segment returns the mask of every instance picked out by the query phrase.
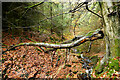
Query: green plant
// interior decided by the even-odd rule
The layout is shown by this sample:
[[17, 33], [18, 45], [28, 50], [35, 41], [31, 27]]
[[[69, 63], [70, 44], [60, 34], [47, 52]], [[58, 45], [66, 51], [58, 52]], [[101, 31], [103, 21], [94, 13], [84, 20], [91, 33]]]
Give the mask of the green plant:
[[108, 66], [110, 69], [116, 69], [114, 70], [119, 71], [119, 63], [118, 59], [113, 58], [111, 59], [110, 60]]

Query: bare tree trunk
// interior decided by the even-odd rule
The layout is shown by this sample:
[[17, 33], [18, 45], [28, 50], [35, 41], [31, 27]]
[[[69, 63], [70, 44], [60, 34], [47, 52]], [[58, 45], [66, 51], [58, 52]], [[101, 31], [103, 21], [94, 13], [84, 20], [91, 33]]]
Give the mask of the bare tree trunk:
[[[61, 30], [62, 34], [61, 39], [62, 41], [64, 39], [63, 34], [63, 30], [64, 28], [62, 26], [62, 32]], [[64, 21], [64, 15], [63, 17], [64, 14], [62, 14], [62, 20], [63, 22], [61, 23], [65, 24], [63, 23]], [[63, 9], [64, 7], [63, 3], [61, 3], [62, 5], [62, 13], [63, 13]]]
[[109, 58], [113, 58], [117, 56], [120, 56], [119, 52], [120, 54], [120, 6], [117, 5], [117, 3], [108, 1], [109, 2], [105, 1], [107, 2], [103, 2], [101, 3], [103, 18], [104, 18], [104, 22], [105, 26], [104, 29], [105, 33], [106, 45], [106, 53], [103, 59], [101, 60], [99, 68], [96, 70], [97, 73], [101, 73], [103, 70], [105, 62], [106, 63], [107, 63]]
[[53, 15], [52, 10], [52, 1], [51, 3], [50, 9], [51, 21], [51, 30], [50, 28], [51, 32], [52, 35], [53, 31], [53, 27], [52, 22], [52, 15], [53, 17], [52, 13]]

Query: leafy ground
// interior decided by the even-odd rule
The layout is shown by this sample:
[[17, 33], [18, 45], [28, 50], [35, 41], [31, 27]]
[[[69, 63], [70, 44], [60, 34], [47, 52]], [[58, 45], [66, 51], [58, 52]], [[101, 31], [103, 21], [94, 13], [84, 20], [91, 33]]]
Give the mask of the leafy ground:
[[[67, 74], [72, 71], [74, 72], [75, 71], [79, 72], [83, 72], [85, 71], [81, 69], [81, 62], [80, 64], [76, 56], [70, 56], [70, 62], [66, 63], [70, 65], [65, 66], [64, 64], [65, 60], [65, 50], [58, 50], [55, 55], [54, 55], [52, 65], [53, 63], [53, 68], [51, 65], [51, 57], [50, 53], [54, 54], [53, 53], [55, 51], [48, 53], [44, 53], [40, 47], [36, 46], [37, 47], [31, 46], [19, 46], [21, 47], [17, 47], [16, 50], [12, 50], [7, 52], [2, 55], [2, 70], [4, 75], [5, 73], [4, 77], [7, 76], [9, 77], [7, 78], [29, 78], [33, 77], [38, 78], [66, 78]], [[3, 44], [2, 49], [3, 51], [11, 45], [20, 43], [21, 42], [33, 42], [29, 39], [31, 39], [35, 41], [41, 41], [45, 39], [42, 39], [37, 40], [35, 36], [32, 36], [27, 33], [22, 34], [22, 36], [20, 36], [14, 35], [14, 36], [10, 33], [3, 33], [3, 38], [2, 40]], [[60, 60], [58, 62], [58, 66], [55, 66], [58, 57], [56, 56], [60, 56]], [[72, 76], [73, 78], [77, 78], [78, 77], [73, 74]], [[48, 42], [49, 42], [51, 38], [47, 37], [49, 38], [45, 41]], [[75, 59], [76, 63], [72, 63]], [[43, 36], [42, 38], [47, 35], [42, 35]], [[38, 50], [39, 49], [41, 50]]]
[[[70, 57], [70, 61], [65, 64], [67, 65], [63, 64], [65, 63], [65, 50], [58, 50], [56, 51], [54, 56], [53, 57], [53, 61], [51, 64], [51, 55], [49, 55], [54, 53], [54, 51], [48, 53], [44, 53], [44, 51], [38, 46], [21, 46], [16, 48], [14, 49], [16, 50], [7, 51], [6, 53], [2, 54], [2, 67], [3, 77], [13, 78], [48, 78], [78, 78], [77, 74], [85, 73], [85, 69], [82, 68], [81, 60], [78, 56], [77, 58], [77, 54], [73, 54], [71, 53]], [[2, 49], [3, 51], [10, 47], [12, 45], [14, 45], [23, 42], [32, 42], [36, 41], [41, 42], [46, 42], [55, 43], [58, 39], [59, 41], [59, 36], [58, 38], [55, 34], [49, 35], [51, 36], [45, 34], [37, 35], [37, 33], [31, 33], [26, 32], [14, 35], [11, 33], [3, 32], [2, 44], [3, 42]], [[104, 53], [92, 54], [87, 53], [87, 54], [84, 55], [94, 56], [98, 55], [98, 57], [102, 58]], [[96, 77], [93, 70], [93, 77]], [[57, 61], [57, 58], [58, 60], [58, 65], [56, 65]], [[46, 49], [45, 47], [44, 49]], [[58, 58], [59, 57], [59, 60]]]

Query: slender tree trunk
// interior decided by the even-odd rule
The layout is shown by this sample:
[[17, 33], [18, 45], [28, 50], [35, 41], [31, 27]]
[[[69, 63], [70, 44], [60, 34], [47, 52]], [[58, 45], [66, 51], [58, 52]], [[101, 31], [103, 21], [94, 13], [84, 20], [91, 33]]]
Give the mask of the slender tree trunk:
[[51, 35], [53, 33], [53, 29], [52, 20], [52, 1], [51, 4], [50, 9], [51, 21], [51, 30], [50, 28], [51, 31]]
[[[61, 40], [63, 40], [64, 39], [63, 34], [63, 30], [64, 28], [62, 26], [62, 33]], [[63, 22], [62, 22], [64, 25], [64, 15], [63, 17], [64, 14], [62, 14], [62, 20]], [[63, 9], [64, 7], [63, 3], [61, 3], [62, 5], [62, 13], [63, 13]]]
[[106, 54], [102, 60], [101, 60], [99, 68], [97, 69], [97, 73], [101, 73], [104, 67], [104, 64], [107, 63], [107, 62], [109, 58], [113, 58], [119, 56], [120, 56], [120, 6], [116, 4], [118, 4], [118, 3], [107, 1], [109, 2], [105, 1], [107, 2], [102, 2], [101, 4], [103, 17], [105, 26], [104, 29], [105, 33], [106, 45]]

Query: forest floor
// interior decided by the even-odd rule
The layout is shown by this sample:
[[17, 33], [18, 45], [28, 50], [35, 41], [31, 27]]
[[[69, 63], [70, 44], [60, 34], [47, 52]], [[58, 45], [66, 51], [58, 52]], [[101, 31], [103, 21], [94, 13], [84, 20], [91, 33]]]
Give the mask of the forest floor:
[[[44, 51], [38, 46], [21, 46], [16, 48], [14, 49], [16, 50], [7, 51], [6, 53], [2, 54], [2, 65], [3, 77], [14, 78], [49, 78], [78, 78], [77, 74], [85, 73], [85, 69], [82, 68], [82, 64], [80, 62], [81, 59], [76, 56], [78, 54], [71, 54], [69, 58], [71, 59], [65, 64], [65, 49], [60, 49], [56, 51], [54, 56], [53, 57], [53, 61], [51, 64], [51, 55], [49, 55], [54, 53], [54, 51], [52, 51], [48, 53], [44, 53]], [[51, 36], [44, 34], [42, 34], [38, 37], [37, 37], [32, 33], [25, 32], [20, 34], [12, 35], [12, 33], [3, 32], [2, 43], [3, 43], [2, 48], [3, 52], [4, 51], [12, 45], [14, 45], [22, 42], [32, 42], [36, 41], [39, 42], [43, 42], [54, 43], [53, 40], [53, 38], [56, 38], [56, 40], [59, 40], [59, 36], [58, 38], [55, 34], [52, 34]], [[96, 56], [97, 54], [100, 59], [102, 58], [104, 53], [92, 54], [87, 53], [83, 55]], [[59, 55], [58, 65], [56, 65], [58, 57]], [[47, 35], [47, 39], [46, 37]], [[45, 47], [44, 49], [46, 49]]]

